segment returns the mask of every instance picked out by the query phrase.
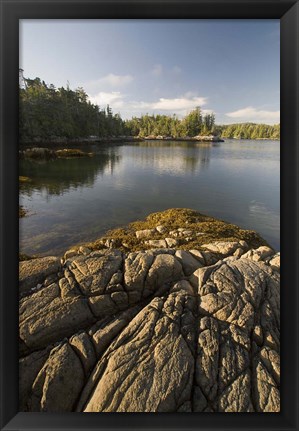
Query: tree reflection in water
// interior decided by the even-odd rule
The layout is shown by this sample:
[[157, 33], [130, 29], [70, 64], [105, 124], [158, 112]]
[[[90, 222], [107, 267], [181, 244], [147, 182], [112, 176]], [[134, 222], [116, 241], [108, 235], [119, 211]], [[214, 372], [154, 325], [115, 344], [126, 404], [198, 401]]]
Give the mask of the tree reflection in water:
[[147, 141], [141, 142], [135, 145], [135, 152], [133, 146], [133, 156], [144, 168], [149, 167], [154, 169], [158, 174], [169, 173], [171, 172], [176, 175], [180, 175], [193, 174], [208, 167], [210, 159], [210, 152], [212, 143], [203, 142], [203, 143], [188, 141], [174, 141], [157, 140], [153, 141]]
[[20, 184], [20, 193], [30, 197], [36, 191], [44, 192], [48, 195], [60, 195], [71, 189], [76, 189], [80, 187], [92, 187], [98, 175], [102, 175], [110, 171], [112, 175], [115, 167], [119, 162], [121, 157], [118, 153], [117, 148], [110, 148], [109, 150], [96, 153], [93, 157], [69, 158], [64, 159], [42, 160], [34, 160], [26, 159], [20, 160], [20, 172], [25, 176], [30, 178], [31, 182], [25, 182]]

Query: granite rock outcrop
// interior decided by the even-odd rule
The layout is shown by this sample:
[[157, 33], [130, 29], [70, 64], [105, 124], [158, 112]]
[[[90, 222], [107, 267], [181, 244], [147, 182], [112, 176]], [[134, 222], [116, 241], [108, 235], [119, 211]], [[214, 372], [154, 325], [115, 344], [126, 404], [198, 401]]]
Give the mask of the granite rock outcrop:
[[[280, 408], [279, 360], [280, 344], [280, 294], [280, 255], [262, 242], [254, 249], [244, 239], [224, 242], [222, 238], [190, 250], [171, 247], [144, 249], [126, 252], [108, 247], [100, 250], [91, 250], [85, 247], [66, 253], [61, 262], [55, 256], [20, 262], [20, 411], [77, 412], [278, 412]], [[165, 238], [169, 237], [169, 230], [157, 224]], [[147, 242], [151, 236], [142, 232], [140, 239]], [[177, 238], [184, 231], [176, 230]], [[196, 236], [196, 231], [185, 234]]]

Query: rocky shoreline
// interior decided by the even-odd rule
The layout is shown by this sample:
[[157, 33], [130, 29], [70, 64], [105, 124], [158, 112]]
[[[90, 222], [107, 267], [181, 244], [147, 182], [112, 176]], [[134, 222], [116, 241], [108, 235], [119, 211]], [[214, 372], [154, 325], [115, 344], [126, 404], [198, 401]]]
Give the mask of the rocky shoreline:
[[67, 250], [63, 258], [46, 257], [20, 262], [19, 284], [20, 294], [20, 411], [85, 412], [276, 412], [280, 410], [279, 380], [280, 322], [279, 318], [280, 256], [255, 233], [200, 214], [194, 211], [178, 209], [150, 215], [144, 222], [132, 223], [129, 227], [112, 231], [95, 243]]
[[176, 138], [169, 136], [157, 135], [159, 136], [151, 135], [143, 138], [142, 140], [160, 140], [181, 141], [189, 141], [210, 142], [224, 142], [224, 140], [218, 136], [216, 135], [198, 135], [193, 137], [189, 136], [181, 137], [176, 137]]
[[56, 138], [45, 140], [36, 138], [32, 141], [22, 141], [20, 144], [24, 146], [33, 145], [37, 147], [40, 145], [52, 145], [50, 144], [63, 145], [93, 144], [100, 143], [126, 143], [139, 142], [151, 140], [156, 141], [154, 140], [178, 141], [182, 141], [217, 142], [226, 142], [222, 138], [216, 135], [202, 135], [194, 136], [176, 137], [160, 135], [150, 135], [145, 137], [137, 136], [128, 136], [108, 137], [102, 138], [98, 137], [82, 138], [71, 139], [63, 138]]

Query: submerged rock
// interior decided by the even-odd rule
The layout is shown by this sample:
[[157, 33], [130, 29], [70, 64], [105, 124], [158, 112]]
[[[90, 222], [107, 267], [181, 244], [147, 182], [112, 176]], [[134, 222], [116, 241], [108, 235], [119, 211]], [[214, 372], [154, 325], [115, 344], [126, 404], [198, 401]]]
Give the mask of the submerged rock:
[[[221, 241], [204, 242], [202, 248], [188, 251], [182, 249], [160, 248], [127, 253], [113, 249], [93, 251], [85, 249], [79, 254], [69, 253], [62, 265], [52, 257], [21, 262], [20, 291], [27, 294], [20, 297], [20, 404], [22, 411], [77, 412], [276, 412], [280, 411], [279, 390], [279, 352], [280, 348], [279, 291], [279, 255], [267, 246], [252, 247], [242, 239], [224, 242], [221, 235]], [[44, 282], [54, 272], [56, 279], [50, 285]], [[29, 290], [36, 285], [37, 279], [40, 284], [38, 291]]]

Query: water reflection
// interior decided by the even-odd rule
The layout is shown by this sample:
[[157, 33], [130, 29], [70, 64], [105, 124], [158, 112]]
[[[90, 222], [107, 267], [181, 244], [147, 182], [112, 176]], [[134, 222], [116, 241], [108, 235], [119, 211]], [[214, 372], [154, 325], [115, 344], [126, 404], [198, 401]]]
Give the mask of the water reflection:
[[134, 220], [143, 218], [150, 213], [173, 207], [188, 207], [237, 224], [244, 228], [256, 230], [274, 247], [279, 249], [279, 142], [268, 142], [228, 140], [224, 143], [201, 143], [193, 142], [149, 141], [119, 145], [94, 146], [87, 149], [94, 152], [95, 156], [91, 158], [69, 159], [59, 159], [40, 163], [27, 160], [20, 161], [20, 174], [33, 180], [20, 186], [20, 202], [29, 212], [31, 216], [20, 219], [20, 251], [30, 254], [61, 254], [68, 248], [75, 244], [93, 240], [109, 229], [124, 225]]
[[27, 159], [20, 160], [20, 171], [24, 176], [29, 177], [31, 181], [20, 184], [20, 193], [31, 197], [34, 192], [39, 191], [47, 194], [56, 195], [60, 195], [71, 189], [76, 189], [80, 187], [92, 187], [98, 175], [103, 175], [107, 173], [113, 174], [116, 165], [119, 164], [121, 158], [116, 149], [110, 151], [99, 153], [92, 157], [77, 158], [46, 160], [38, 161]]
[[183, 176], [193, 174], [199, 171], [207, 168], [210, 160], [211, 143], [182, 142], [160, 141], [146, 141], [132, 147], [132, 158], [144, 169], [150, 168], [155, 170], [155, 173], [159, 175], [170, 174], [177, 176]]

